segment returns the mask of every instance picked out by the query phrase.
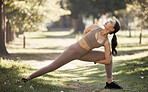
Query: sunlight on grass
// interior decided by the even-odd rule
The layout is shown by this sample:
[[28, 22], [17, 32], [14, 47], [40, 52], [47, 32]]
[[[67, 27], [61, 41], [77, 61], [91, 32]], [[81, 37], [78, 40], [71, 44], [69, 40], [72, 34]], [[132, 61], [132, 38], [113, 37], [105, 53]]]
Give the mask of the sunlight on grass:
[[131, 71], [126, 72], [126, 74], [130, 74], [135, 73], [141, 71], [148, 71], [148, 67], [144, 68], [136, 68], [133, 70], [129, 70]]
[[113, 75], [117, 75], [122, 74], [122, 69], [121, 71], [115, 72], [114, 71]]

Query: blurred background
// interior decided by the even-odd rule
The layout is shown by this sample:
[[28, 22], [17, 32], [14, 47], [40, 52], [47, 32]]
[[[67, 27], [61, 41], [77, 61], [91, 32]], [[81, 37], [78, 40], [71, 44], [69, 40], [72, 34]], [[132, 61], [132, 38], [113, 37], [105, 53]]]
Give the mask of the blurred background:
[[[100, 69], [98, 66], [91, 63], [87, 63], [76, 60], [78, 62], [72, 62], [58, 70], [64, 70], [62, 71], [58, 71], [49, 76], [51, 77], [55, 76], [55, 79], [45, 78], [44, 76], [37, 80], [35, 80], [27, 86], [23, 87], [22, 88], [23, 84], [19, 84], [19, 80], [18, 80], [21, 76], [25, 76], [34, 71], [50, 63], [59, 55], [70, 45], [74, 43], [83, 37], [83, 33], [84, 29], [92, 24], [97, 24], [102, 27], [105, 22], [112, 19], [116, 19], [121, 24], [121, 30], [117, 33], [118, 41], [118, 55], [114, 57], [114, 75], [115, 80], [119, 82], [127, 91], [132, 92], [147, 92], [148, 90], [148, 28], [148, 0], [1, 0], [0, 3], [0, 69], [1, 79], [0, 83], [2, 92], [5, 91], [10, 91], [11, 87], [12, 89], [11, 91], [21, 90], [20, 91], [27, 89], [29, 91], [33, 92], [33, 90], [37, 92], [41, 89], [46, 92], [48, 89], [53, 90], [60, 92], [65, 91], [92, 92], [100, 92], [102, 87], [103, 86], [98, 87], [97, 85], [103, 85], [102, 81], [98, 81], [99, 78], [105, 81], [105, 73], [103, 65], [99, 65]], [[37, 84], [47, 84], [43, 90], [43, 86], [38, 88]], [[55, 82], [46, 83], [45, 79], [50, 81], [54, 80], [59, 84], [55, 84]], [[8, 74], [9, 70], [16, 70], [11, 73], [18, 74], [16, 75]], [[97, 48], [97, 50], [105, 50], [102, 46], [101, 48]], [[85, 72], [89, 72], [86, 75], [80, 74]], [[80, 83], [75, 82], [75, 79], [81, 81]], [[73, 76], [77, 76], [77, 78], [73, 77], [69, 77], [69, 75]], [[61, 81], [57, 81], [62, 78], [66, 78]], [[16, 85], [12, 85], [14, 81], [16, 81]], [[113, 35], [109, 35], [110, 40]], [[19, 67], [24, 64], [26, 66]], [[76, 69], [74, 70], [68, 70], [66, 69]], [[77, 74], [72, 73], [77, 71]], [[64, 75], [57, 75], [62, 73]], [[114, 90], [110, 92], [117, 92]], [[5, 85], [9, 84], [9, 86]]]

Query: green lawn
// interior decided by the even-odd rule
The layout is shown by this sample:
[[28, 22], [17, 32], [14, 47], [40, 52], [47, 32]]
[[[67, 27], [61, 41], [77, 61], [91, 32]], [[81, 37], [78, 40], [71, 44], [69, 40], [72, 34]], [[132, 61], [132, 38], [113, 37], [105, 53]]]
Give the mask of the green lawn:
[[[142, 40], [142, 44], [138, 44], [139, 40], [138, 38], [139, 32], [132, 32], [132, 37], [130, 38], [128, 37], [128, 33], [124, 31], [120, 31], [117, 35], [118, 37], [118, 55], [113, 58], [114, 60], [113, 72], [114, 80], [124, 88], [123, 90], [111, 90], [103, 89], [105, 85], [106, 79], [106, 74], [104, 69], [104, 65], [98, 64], [90, 64], [90, 63], [82, 65], [81, 61], [76, 63], [78, 67], [76, 68], [65, 70], [57, 70], [53, 72], [46, 74], [42, 76], [29, 81], [25, 83], [23, 83], [19, 80], [23, 77], [25, 77], [37, 70], [28, 65], [22, 65], [21, 61], [22, 62], [28, 62], [33, 61], [42, 62], [48, 60], [53, 60], [71, 44], [77, 41], [75, 38], [75, 36], [66, 31], [56, 32], [35, 32], [25, 33], [26, 39], [26, 47], [24, 50], [22, 47], [22, 37], [21, 35], [14, 41], [8, 44], [7, 43], [7, 48], [11, 56], [7, 57], [7, 59], [0, 59], [0, 92], [147, 92], [148, 90], [148, 38], [148, 34], [147, 30], [143, 32], [144, 36]], [[99, 48], [99, 50], [103, 50], [103, 48]], [[111, 38], [111, 36], [108, 37]]]

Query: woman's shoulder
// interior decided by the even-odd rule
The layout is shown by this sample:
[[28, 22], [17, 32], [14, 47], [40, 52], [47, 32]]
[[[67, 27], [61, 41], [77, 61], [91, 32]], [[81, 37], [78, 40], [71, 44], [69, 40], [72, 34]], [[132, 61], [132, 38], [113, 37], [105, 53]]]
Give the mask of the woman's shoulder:
[[95, 23], [90, 26], [92, 26], [101, 27], [97, 24]]
[[98, 28], [104, 29], [102, 27], [97, 24], [93, 24], [92, 23], [91, 28], [96, 29], [100, 29]]

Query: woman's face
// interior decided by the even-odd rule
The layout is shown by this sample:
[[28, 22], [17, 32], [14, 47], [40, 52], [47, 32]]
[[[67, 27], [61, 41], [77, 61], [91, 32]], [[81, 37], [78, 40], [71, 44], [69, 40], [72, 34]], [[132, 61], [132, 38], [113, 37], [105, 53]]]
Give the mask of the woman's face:
[[110, 29], [111, 31], [115, 31], [113, 30], [116, 23], [116, 21], [114, 20], [109, 20], [111, 21], [107, 21], [104, 25], [105, 29]]

